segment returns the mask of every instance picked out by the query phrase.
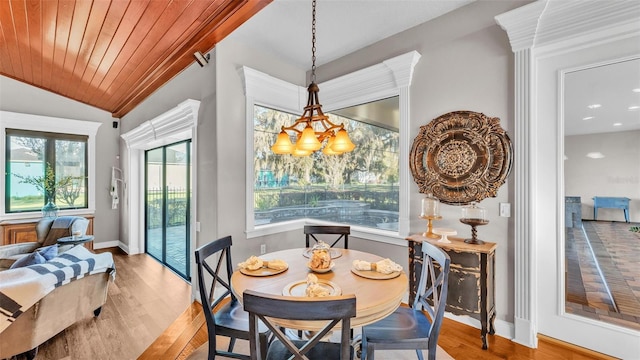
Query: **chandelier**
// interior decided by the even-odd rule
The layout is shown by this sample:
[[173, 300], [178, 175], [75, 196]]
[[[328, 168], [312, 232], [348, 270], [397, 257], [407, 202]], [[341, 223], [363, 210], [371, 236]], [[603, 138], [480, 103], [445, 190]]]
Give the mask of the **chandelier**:
[[[322, 152], [326, 155], [337, 155], [351, 151], [356, 147], [351, 141], [343, 124], [336, 125], [330, 121], [328, 117], [322, 111], [318, 98], [319, 87], [315, 82], [316, 78], [315, 74], [316, 30], [316, 0], [312, 1], [312, 59], [311, 82], [308, 88], [308, 100], [301, 117], [296, 120], [291, 126], [282, 126], [275, 143], [270, 149], [276, 154], [291, 154], [295, 156], [307, 156], [316, 151], [321, 149], [326, 139]], [[293, 144], [287, 131], [296, 132], [297, 141]], [[314, 123], [319, 125], [315, 126], [322, 131], [316, 131], [313, 126]]]

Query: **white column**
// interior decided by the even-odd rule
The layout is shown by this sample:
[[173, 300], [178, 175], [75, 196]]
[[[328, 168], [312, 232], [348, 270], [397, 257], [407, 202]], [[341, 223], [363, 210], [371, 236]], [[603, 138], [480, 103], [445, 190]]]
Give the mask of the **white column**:
[[535, 290], [536, 279], [535, 262], [534, 224], [533, 217], [535, 213], [533, 205], [534, 199], [530, 182], [531, 176], [535, 162], [533, 158], [535, 154], [532, 148], [534, 134], [532, 120], [532, 111], [533, 107], [531, 99], [533, 79], [532, 58], [532, 51], [529, 47], [515, 53], [515, 157], [514, 162], [515, 184], [515, 277], [515, 298], [514, 337], [513, 341], [530, 347], [537, 347], [537, 318]]
[[533, 188], [531, 181], [535, 162], [533, 149], [535, 130], [533, 122], [534, 98], [535, 69], [533, 51], [539, 20], [547, 4], [547, 1], [539, 1], [497, 16], [495, 20], [508, 34], [512, 49], [515, 55], [514, 68], [515, 128], [514, 155], [515, 191], [514, 207], [515, 225], [515, 240], [514, 268], [515, 292], [514, 337], [513, 341], [533, 348], [537, 347], [537, 325], [536, 274], [535, 229]]

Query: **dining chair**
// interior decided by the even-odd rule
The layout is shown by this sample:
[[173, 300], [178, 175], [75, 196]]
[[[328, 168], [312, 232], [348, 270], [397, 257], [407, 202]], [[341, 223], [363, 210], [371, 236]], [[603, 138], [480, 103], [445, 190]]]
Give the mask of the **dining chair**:
[[[264, 353], [259, 341], [259, 321], [263, 322], [272, 332], [274, 338], [269, 345], [266, 355], [266, 360], [297, 359], [324, 360], [345, 360], [353, 358], [353, 350], [350, 337], [350, 319], [356, 315], [356, 299], [354, 294], [326, 297], [296, 297], [266, 294], [251, 290], [246, 290], [243, 294], [244, 309], [249, 313], [250, 333], [250, 351], [252, 360], [263, 359]], [[279, 325], [274, 322], [274, 318], [281, 319], [305, 321], [327, 321], [321, 330], [311, 333], [311, 337], [307, 340], [291, 340]], [[341, 324], [340, 337], [340, 343], [321, 341], [337, 324]]]
[[330, 235], [341, 235], [331, 243], [330, 247], [334, 247], [341, 239], [344, 239], [344, 248], [348, 250], [348, 237], [350, 233], [350, 226], [326, 226], [304, 225], [304, 232], [306, 239], [306, 247], [309, 248], [311, 239], [315, 240], [316, 244], [319, 240], [315, 235], [325, 234]]
[[[330, 247], [334, 247], [340, 240], [344, 238], [344, 249], [348, 249], [348, 237], [350, 233], [350, 226], [331, 226], [309, 225], [304, 225], [304, 231], [306, 243], [306, 248], [310, 248], [310, 240], [313, 239], [316, 245], [320, 240], [314, 235], [340, 235], [331, 243]], [[303, 332], [300, 330], [297, 331], [298, 338], [302, 338]], [[353, 337], [353, 332], [351, 332], [351, 336]]]
[[[423, 242], [422, 246], [423, 256], [422, 270], [417, 295], [411, 307], [400, 307], [390, 315], [379, 321], [363, 327], [362, 336], [361, 359], [373, 360], [375, 349], [394, 350], [416, 349], [418, 359], [423, 360], [422, 350], [428, 350], [428, 360], [435, 360], [437, 343], [447, 301], [448, 277], [450, 266], [450, 257], [441, 249], [427, 242]], [[429, 318], [424, 312], [428, 312]]]
[[[208, 359], [213, 360], [217, 355], [239, 359], [251, 359], [250, 355], [235, 353], [233, 351], [236, 339], [249, 340], [249, 316], [232, 292], [230, 286], [230, 280], [233, 270], [231, 258], [231, 251], [232, 239], [230, 235], [201, 246], [195, 252], [199, 290], [208, 332]], [[269, 332], [264, 324], [258, 324], [257, 329], [260, 346], [266, 351]], [[229, 337], [229, 345], [226, 351], [217, 349], [216, 336]], [[213, 279], [209, 287], [205, 277]], [[193, 358], [199, 358], [196, 351]]]

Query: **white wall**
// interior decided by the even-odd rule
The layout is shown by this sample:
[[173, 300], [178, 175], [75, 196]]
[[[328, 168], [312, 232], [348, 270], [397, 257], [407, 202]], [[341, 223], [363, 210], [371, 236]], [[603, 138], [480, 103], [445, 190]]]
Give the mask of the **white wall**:
[[[246, 133], [245, 102], [243, 84], [239, 69], [245, 65], [302, 86], [305, 81], [305, 72], [265, 54], [259, 53], [244, 45], [223, 40], [217, 46], [208, 65], [201, 67], [195, 63], [153, 94], [122, 119], [122, 133], [126, 132], [174, 107], [188, 98], [201, 101], [199, 110], [197, 144], [198, 148], [197, 169], [197, 220], [202, 228], [197, 235], [197, 246], [226, 235], [233, 235], [233, 258], [239, 260], [251, 254], [258, 253], [260, 244], [267, 243], [268, 251], [291, 247], [292, 243], [282, 242], [283, 236], [248, 241], [245, 234], [245, 169]], [[123, 241], [127, 246], [132, 241], [139, 241], [135, 235], [126, 233], [128, 218], [127, 206], [123, 206], [121, 231]], [[122, 160], [126, 162], [126, 145], [121, 141]]]
[[[423, 55], [415, 68], [411, 89], [411, 130], [410, 139], [414, 139], [420, 127], [435, 118], [450, 111], [469, 110], [500, 118], [502, 127], [511, 135], [514, 126], [513, 117], [513, 56], [507, 36], [495, 23], [494, 16], [521, 6], [528, 2], [509, 1], [505, 2], [476, 2], [431, 21], [381, 41], [366, 48], [318, 68], [316, 72], [319, 82], [344, 74], [411, 50], [416, 50]], [[497, 197], [483, 200], [479, 205], [487, 209], [490, 223], [478, 229], [478, 238], [498, 244], [496, 255], [496, 305], [497, 319], [512, 323], [514, 318], [513, 269], [513, 218], [498, 217], [499, 202], [513, 202], [513, 176], [509, 176], [507, 183], [499, 191]], [[434, 226], [456, 229], [460, 237], [470, 237], [470, 228], [460, 223], [461, 207], [442, 204], [443, 220], [435, 222]], [[419, 193], [416, 185], [412, 182], [410, 193], [410, 207], [411, 233], [425, 232], [426, 222], [419, 218], [421, 198], [425, 195]], [[376, 244], [372, 247], [367, 243], [367, 249], [381, 253], [398, 250], [389, 245]], [[406, 249], [402, 249], [402, 254], [406, 257]]]
[[[266, 244], [268, 252], [302, 245], [302, 230], [287, 233], [248, 239], [245, 234], [245, 152], [247, 148], [245, 137], [245, 100], [240, 68], [246, 66], [298, 85], [306, 86], [306, 73], [267, 54], [260, 53], [241, 43], [222, 40], [217, 46], [211, 63], [203, 69], [195, 65], [183, 72], [123, 118], [123, 133], [165, 111], [187, 98], [202, 100], [198, 132], [199, 152], [198, 169], [198, 220], [202, 224], [197, 244], [230, 234], [234, 238], [233, 256], [236, 261], [259, 252], [260, 244]], [[467, 6], [426, 24], [421, 25], [318, 68], [318, 83], [334, 78], [413, 50], [420, 52], [423, 56], [416, 67], [411, 92], [411, 140], [420, 127], [439, 115], [456, 110], [471, 110], [502, 119], [502, 125], [508, 132], [513, 127], [512, 112], [513, 57], [506, 34], [495, 24], [494, 16], [520, 6], [526, 2], [481, 2]], [[511, 219], [497, 217], [499, 202], [511, 202], [512, 194], [509, 184], [502, 187], [496, 198], [485, 200], [480, 204], [488, 209], [491, 223], [479, 229], [479, 238], [498, 243], [496, 276], [497, 318], [513, 323], [513, 272], [512, 245], [513, 225]], [[403, 264], [407, 264], [407, 248], [353, 238], [351, 248], [383, 254]], [[461, 207], [444, 205], [443, 210], [444, 219], [436, 225], [458, 229], [461, 236], [470, 236], [470, 228], [460, 223]], [[411, 193], [411, 232], [422, 232], [427, 224], [418, 217], [421, 197], [414, 184]], [[216, 86], [210, 90], [213, 80]]]
[[[226, 235], [234, 237], [234, 258], [238, 261], [251, 254], [258, 253], [260, 244], [266, 243], [269, 252], [303, 244], [302, 231], [249, 239], [245, 236], [245, 153], [247, 146], [245, 138], [245, 102], [242, 79], [238, 71], [241, 66], [247, 66], [298, 85], [306, 86], [306, 71], [282, 62], [268, 54], [262, 54], [240, 43], [223, 40], [217, 45], [210, 64], [202, 68], [194, 64], [157, 91], [121, 120], [121, 132], [126, 132], [168, 110], [188, 98], [201, 101], [198, 130], [198, 220], [201, 224], [198, 244]], [[520, 6], [527, 2], [478, 2], [384, 40], [355, 53], [318, 68], [317, 75], [320, 82], [360, 69], [415, 49], [423, 55], [416, 67], [411, 92], [411, 140], [417, 135], [418, 128], [441, 114], [457, 110], [471, 110], [502, 119], [502, 125], [508, 132], [513, 128], [512, 114], [513, 72], [512, 55], [506, 35], [495, 23], [494, 16]], [[512, 202], [511, 177], [495, 198], [480, 203], [489, 210], [491, 224], [478, 229], [480, 238], [498, 243], [496, 276], [497, 318], [513, 322], [513, 240], [513, 225], [511, 219], [498, 217], [498, 202]], [[352, 239], [352, 248], [379, 253], [406, 264], [407, 252], [405, 247]], [[436, 225], [458, 229], [461, 236], [469, 236], [470, 228], [459, 223], [460, 207], [443, 205], [444, 218]], [[421, 197], [412, 183], [411, 196], [411, 232], [424, 232], [425, 222], [418, 218]], [[122, 206], [122, 229], [126, 229], [127, 203]], [[133, 235], [123, 233], [121, 239], [128, 245]], [[119, 142], [123, 162], [126, 158], [124, 142]], [[116, 155], [118, 133], [111, 138]], [[105, 126], [99, 134], [112, 128]]]
[[250, 145], [246, 143], [246, 106], [243, 81], [240, 72], [241, 66], [246, 66], [294, 84], [305, 86], [305, 71], [283, 62], [268, 54], [263, 54], [241, 43], [224, 40], [216, 46], [217, 56], [217, 78], [216, 85], [218, 90], [217, 101], [218, 133], [216, 138], [218, 169], [216, 176], [218, 187], [217, 191], [218, 205], [217, 219], [218, 227], [217, 236], [232, 235], [234, 244], [233, 257], [239, 261], [251, 255], [259, 254], [260, 244], [265, 244], [269, 252], [303, 245], [304, 238], [301, 230], [297, 233], [288, 233], [248, 239], [245, 233], [245, 199], [246, 195], [245, 184], [245, 154]]
[[[122, 118], [121, 123], [122, 133], [125, 133], [150, 120], [172, 109], [185, 100], [190, 99], [201, 101], [198, 117], [198, 137], [205, 141], [196, 141], [197, 153], [212, 154], [214, 150], [214, 142], [210, 141], [215, 131], [215, 56], [208, 65], [201, 67], [195, 62], [155, 92]], [[207, 206], [201, 209], [198, 204], [210, 204], [215, 203], [210, 188], [214, 186], [211, 182], [213, 172], [212, 167], [212, 155], [198, 158], [204, 162], [194, 165], [198, 166], [196, 183], [200, 183], [200, 178], [205, 179], [203, 188], [199, 188], [196, 213], [215, 211], [215, 207]], [[120, 231], [122, 242], [126, 247], [136, 249], [140, 240], [137, 234], [129, 234], [129, 221], [130, 214], [129, 199], [125, 198], [121, 208], [121, 222]], [[129, 153], [124, 140], [120, 140], [121, 162], [122, 167], [125, 171], [124, 178], [128, 182], [131, 174], [127, 174]], [[144, 252], [143, 248], [139, 251]]]
[[96, 205], [94, 224], [94, 231], [95, 237], [94, 246], [99, 247], [101, 242], [111, 242], [119, 239], [118, 229], [119, 227], [118, 210], [112, 210], [110, 193], [111, 167], [119, 165], [116, 157], [119, 153], [118, 149], [120, 130], [112, 128], [112, 121], [117, 120], [111, 117], [110, 113], [96, 108], [0, 75], [0, 110], [38, 115], [92, 121], [104, 123], [99, 127], [96, 137]]
[[[582, 219], [593, 219], [593, 196], [630, 197], [629, 216], [631, 222], [640, 222], [640, 141], [640, 130], [635, 131], [569, 136], [565, 136], [565, 154], [567, 158], [564, 162], [565, 170], [565, 196], [580, 196], [582, 204]], [[625, 221], [622, 209], [614, 209], [600, 208], [598, 212], [598, 220]], [[606, 158], [594, 159], [584, 156], [588, 153], [597, 151], [602, 152]]]

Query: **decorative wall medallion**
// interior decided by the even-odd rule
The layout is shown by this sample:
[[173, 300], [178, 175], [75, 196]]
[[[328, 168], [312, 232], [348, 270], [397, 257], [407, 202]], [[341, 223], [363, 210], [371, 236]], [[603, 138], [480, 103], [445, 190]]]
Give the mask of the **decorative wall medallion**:
[[501, 127], [499, 118], [490, 118], [481, 113], [469, 111], [458, 111], [445, 114], [422, 126], [413, 143], [410, 153], [410, 166], [413, 177], [421, 193], [431, 193], [442, 202], [450, 204], [463, 205], [489, 197], [495, 197], [499, 188], [505, 181], [510, 172], [512, 164], [512, 147], [509, 137]]

